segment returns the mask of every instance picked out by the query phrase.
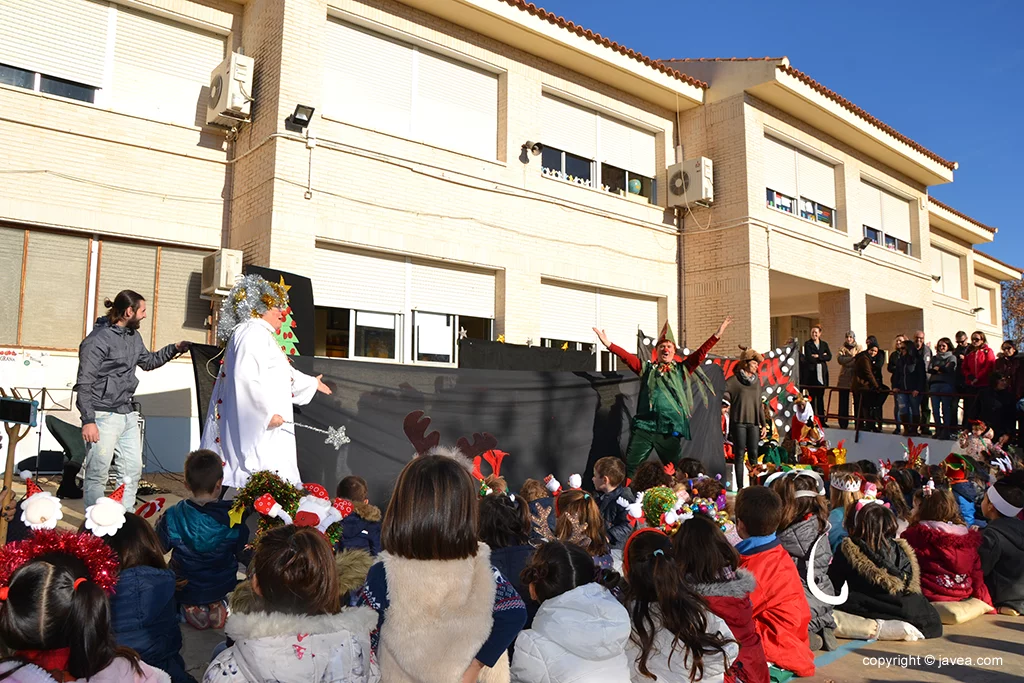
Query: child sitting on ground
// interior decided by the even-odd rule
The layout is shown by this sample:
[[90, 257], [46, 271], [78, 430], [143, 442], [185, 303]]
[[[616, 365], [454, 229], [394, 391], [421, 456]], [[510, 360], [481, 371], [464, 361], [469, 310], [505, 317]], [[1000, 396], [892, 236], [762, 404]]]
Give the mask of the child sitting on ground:
[[599, 459], [594, 465], [593, 483], [595, 488], [598, 506], [605, 523], [611, 549], [621, 549], [632, 530], [626, 509], [617, 502], [621, 497], [631, 504], [634, 500], [634, 496], [630, 489], [625, 486], [625, 464], [621, 459], [609, 456]]
[[342, 607], [334, 555], [329, 541], [316, 528], [282, 525], [262, 534], [252, 561], [250, 582], [253, 593], [260, 598], [262, 611], [248, 613], [232, 611], [224, 631], [234, 643], [215, 657], [207, 669], [204, 680], [222, 683], [246, 683], [271, 680], [283, 683], [318, 681], [361, 683], [379, 680], [379, 674], [370, 656], [370, 633], [376, 627], [377, 615], [367, 607]]
[[[781, 498], [783, 505], [782, 519], [777, 537], [794, 562], [800, 575], [811, 616], [809, 627], [809, 641], [811, 650], [833, 651], [839, 647], [834, 634], [836, 625], [833, 615], [832, 601], [825, 598], [837, 594], [827, 574], [832, 557], [831, 550], [826, 538], [822, 538], [828, 531], [828, 500], [817, 492], [820, 479], [804, 470], [796, 470], [773, 481], [771, 487]], [[812, 577], [814, 581], [814, 589], [809, 582]]]
[[993, 604], [1001, 614], [1012, 616], [1024, 615], [1024, 531], [1024, 522], [1018, 518], [1024, 508], [1024, 491], [1021, 472], [1017, 471], [990, 486], [982, 503], [982, 511], [988, 523], [982, 533], [983, 539], [979, 551], [983, 573]]
[[665, 466], [658, 461], [652, 460], [648, 460], [641, 465], [637, 470], [630, 485], [631, 490], [637, 495], [642, 492], [658, 486], [665, 486], [671, 488], [676, 484], [674, 477], [665, 471]]
[[518, 683], [586, 681], [596, 683], [623, 683], [630, 679], [625, 649], [630, 633], [629, 614], [603, 583], [616, 583], [619, 577], [611, 572], [595, 573], [590, 555], [577, 546], [559, 541], [552, 541], [541, 546], [521, 574], [521, 581], [527, 588], [528, 597], [540, 603], [531, 628], [520, 632], [516, 640], [511, 670], [512, 681]]
[[848, 535], [844, 525], [847, 507], [859, 497], [862, 480], [854, 471], [832, 471], [830, 479], [830, 511], [828, 519], [829, 528], [828, 537], [831, 550], [834, 555], [842, 540]]
[[725, 673], [736, 659], [739, 647], [726, 623], [707, 608], [703, 599], [688, 585], [683, 569], [674, 561], [672, 542], [659, 528], [643, 528], [634, 533], [626, 543], [623, 566], [628, 584], [627, 603], [632, 625], [632, 635], [626, 647], [633, 680], [654, 679], [668, 681], [685, 680], [712, 683], [724, 681]]
[[897, 524], [895, 516], [877, 497], [873, 486], [868, 486], [861, 500], [849, 506], [846, 515], [846, 527], [850, 535], [842, 541], [829, 569], [829, 575], [834, 586], [848, 585], [849, 594], [846, 602], [834, 612], [840, 637], [854, 637], [850, 630], [844, 627], [843, 615], [850, 614], [873, 622], [869, 628], [870, 633], [859, 633], [858, 637], [885, 640], [915, 640], [942, 636], [942, 625], [939, 615], [921, 591], [920, 569], [913, 549], [905, 539], [896, 537]]
[[342, 479], [336, 490], [336, 496], [351, 502], [354, 510], [342, 520], [342, 536], [337, 549], [350, 549], [365, 550], [375, 557], [380, 551], [381, 512], [379, 508], [369, 503], [367, 482], [362, 477], [351, 475]]
[[525, 502], [515, 500], [515, 495], [492, 493], [481, 497], [479, 505], [479, 540], [487, 544], [491, 551], [491, 563], [510, 583], [526, 604], [527, 618], [525, 628], [529, 628], [538, 606], [536, 602], [528, 598], [525, 585], [520, 582], [520, 575], [534, 553], [534, 547], [529, 544], [530, 525], [528, 517], [524, 517]]
[[[934, 603], [952, 603], [952, 610], [941, 604], [936, 606], [944, 623], [961, 623], [991, 610], [991, 598], [985, 584], [978, 550], [983, 539], [979, 530], [968, 528], [964, 523], [952, 492], [945, 489], [935, 489], [929, 486], [915, 494], [915, 503], [910, 525], [902, 535], [915, 552], [921, 572], [921, 587], [923, 595]], [[965, 605], [965, 600], [976, 604]]]
[[528, 477], [524, 482], [519, 492], [519, 496], [524, 499], [526, 503], [531, 503], [535, 501], [549, 496], [550, 494], [545, 487], [542, 481]]
[[173, 683], [197, 683], [187, 671], [181, 654], [182, 640], [175, 600], [176, 580], [174, 572], [168, 569], [159, 539], [148, 522], [136, 514], [127, 512], [123, 526], [105, 540], [120, 558], [120, 572], [114, 594], [110, 597], [111, 625], [118, 645], [134, 649], [146, 663], [169, 674]]
[[725, 682], [758, 683], [769, 680], [769, 671], [762, 643], [754, 623], [750, 595], [756, 588], [754, 577], [749, 570], [739, 568], [740, 556], [715, 521], [705, 515], [697, 515], [681, 525], [673, 537], [674, 556], [684, 574], [686, 583], [705, 599], [710, 611], [725, 621], [739, 645], [738, 656], [725, 674]]
[[950, 454], [943, 462], [944, 472], [961, 513], [964, 523], [968, 526], [976, 525], [984, 528], [985, 522], [978, 508], [984, 490], [974, 483], [972, 475], [975, 469], [974, 463], [967, 457], [957, 454]]
[[789, 555], [777, 538], [777, 532], [782, 515], [782, 501], [774, 491], [762, 486], [749, 486], [738, 492], [736, 500], [737, 533], [743, 539], [737, 547], [741, 557], [740, 566], [749, 570], [755, 577], [757, 587], [751, 595], [754, 622], [762, 641], [767, 660], [779, 668], [788, 670], [801, 677], [812, 676], [815, 670], [813, 657], [809, 644], [809, 626], [811, 615], [797, 568]]
[[561, 493], [556, 500], [557, 515], [555, 533], [557, 539], [579, 545], [592, 557], [595, 565], [602, 569], [613, 569], [613, 563], [604, 522], [596, 502], [591, 494], [580, 490], [569, 490]]
[[0, 564], [7, 580], [0, 582], [0, 595], [4, 597], [0, 611], [0, 641], [13, 655], [0, 662], [0, 678], [15, 683], [47, 683], [80, 680], [96, 683], [170, 683], [167, 674], [148, 665], [131, 649], [117, 646], [111, 625], [107, 592], [112, 591], [117, 579], [118, 561], [116, 553], [100, 539], [88, 533], [75, 534], [53, 531], [36, 531], [30, 538], [0, 547]]
[[227, 617], [225, 598], [236, 587], [239, 562], [245, 563], [245, 547], [248, 540], [247, 527], [243, 524], [232, 525], [228, 516], [233, 502], [220, 500], [223, 476], [223, 465], [220, 457], [210, 450], [200, 449], [189, 454], [184, 465], [185, 482], [192, 496], [169, 508], [160, 519], [156, 529], [164, 550], [171, 553], [170, 567], [174, 570], [180, 585], [177, 597], [187, 623], [198, 630], [223, 628]]

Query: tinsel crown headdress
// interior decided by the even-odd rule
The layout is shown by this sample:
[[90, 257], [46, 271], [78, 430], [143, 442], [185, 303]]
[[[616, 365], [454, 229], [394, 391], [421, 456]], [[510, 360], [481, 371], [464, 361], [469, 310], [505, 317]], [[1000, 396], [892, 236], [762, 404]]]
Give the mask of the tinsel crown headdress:
[[259, 317], [272, 308], [288, 308], [288, 285], [284, 284], [283, 279], [278, 283], [270, 282], [258, 275], [252, 274], [245, 276], [235, 284], [228, 296], [223, 300], [218, 321], [217, 334], [220, 343], [226, 343], [238, 326], [250, 319]]
[[88, 578], [108, 593], [112, 593], [116, 584], [120, 566], [117, 554], [100, 538], [90, 533], [74, 533], [45, 529], [34, 532], [28, 539], [9, 543], [0, 549], [0, 588], [9, 587], [12, 576], [18, 568], [39, 557], [54, 553], [73, 555], [84, 563], [89, 574]]

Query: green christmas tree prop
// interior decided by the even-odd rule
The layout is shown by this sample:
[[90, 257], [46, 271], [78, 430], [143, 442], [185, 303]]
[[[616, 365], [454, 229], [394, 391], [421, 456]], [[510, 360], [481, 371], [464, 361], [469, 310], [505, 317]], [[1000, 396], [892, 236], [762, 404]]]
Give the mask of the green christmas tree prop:
[[296, 324], [292, 315], [292, 308], [289, 306], [286, 312], [286, 317], [279, 331], [276, 336], [283, 352], [288, 356], [299, 355], [297, 347], [299, 340], [294, 331]]

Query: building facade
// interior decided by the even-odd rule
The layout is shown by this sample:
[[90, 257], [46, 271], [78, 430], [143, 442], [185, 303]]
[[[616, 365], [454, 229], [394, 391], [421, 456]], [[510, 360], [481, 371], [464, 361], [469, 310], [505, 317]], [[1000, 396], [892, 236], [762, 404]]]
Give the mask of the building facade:
[[[181, 339], [209, 341], [210, 302], [200, 296], [203, 257], [221, 248], [242, 250], [246, 262], [309, 276], [314, 284], [317, 354], [369, 362], [456, 365], [459, 336], [582, 349], [596, 343], [594, 326], [629, 348], [638, 327], [652, 334], [669, 321], [683, 340], [704, 339], [728, 312], [738, 318], [722, 347], [745, 343], [763, 349], [820, 321], [836, 339], [848, 328], [887, 339], [894, 331], [922, 327], [931, 335], [976, 325], [999, 337], [999, 282], [1020, 272], [974, 251], [994, 230], [927, 198], [929, 186], [952, 181], [954, 165], [853, 112], [782, 60], [658, 62], [519, 0], [8, 0], [0, 5], [0, 130], [6, 152], [0, 164], [0, 275], [4, 280], [3, 385], [49, 389], [47, 409], [69, 420], [78, 346], [107, 298], [123, 288], [137, 289], [151, 304], [142, 332], [150, 348]], [[146, 414], [148, 467], [176, 471], [198, 435], [191, 364], [181, 360], [141, 377], [139, 396]], [[233, 51], [255, 61], [250, 120], [229, 128], [206, 125], [211, 73]], [[699, 155], [714, 161], [715, 201], [710, 208], [670, 209], [668, 167]], [[293, 125], [297, 104], [315, 108], [309, 126]], [[46, 435], [22, 443], [25, 453], [50, 444]], [[595, 369], [614, 369], [614, 360], [597, 352]], [[866, 235], [878, 243], [855, 253], [851, 245]]]

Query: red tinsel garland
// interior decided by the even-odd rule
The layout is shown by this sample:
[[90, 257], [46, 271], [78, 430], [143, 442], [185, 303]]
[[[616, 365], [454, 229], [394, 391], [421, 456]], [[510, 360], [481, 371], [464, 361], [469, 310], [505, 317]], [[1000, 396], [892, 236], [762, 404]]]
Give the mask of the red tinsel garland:
[[52, 530], [41, 530], [36, 532], [28, 539], [7, 544], [0, 549], [0, 587], [8, 586], [15, 571], [23, 565], [40, 556], [52, 553], [59, 553], [72, 555], [80, 559], [86, 566], [90, 579], [108, 593], [112, 593], [117, 581], [119, 569], [119, 560], [117, 554], [100, 538], [90, 533], [74, 533]]

